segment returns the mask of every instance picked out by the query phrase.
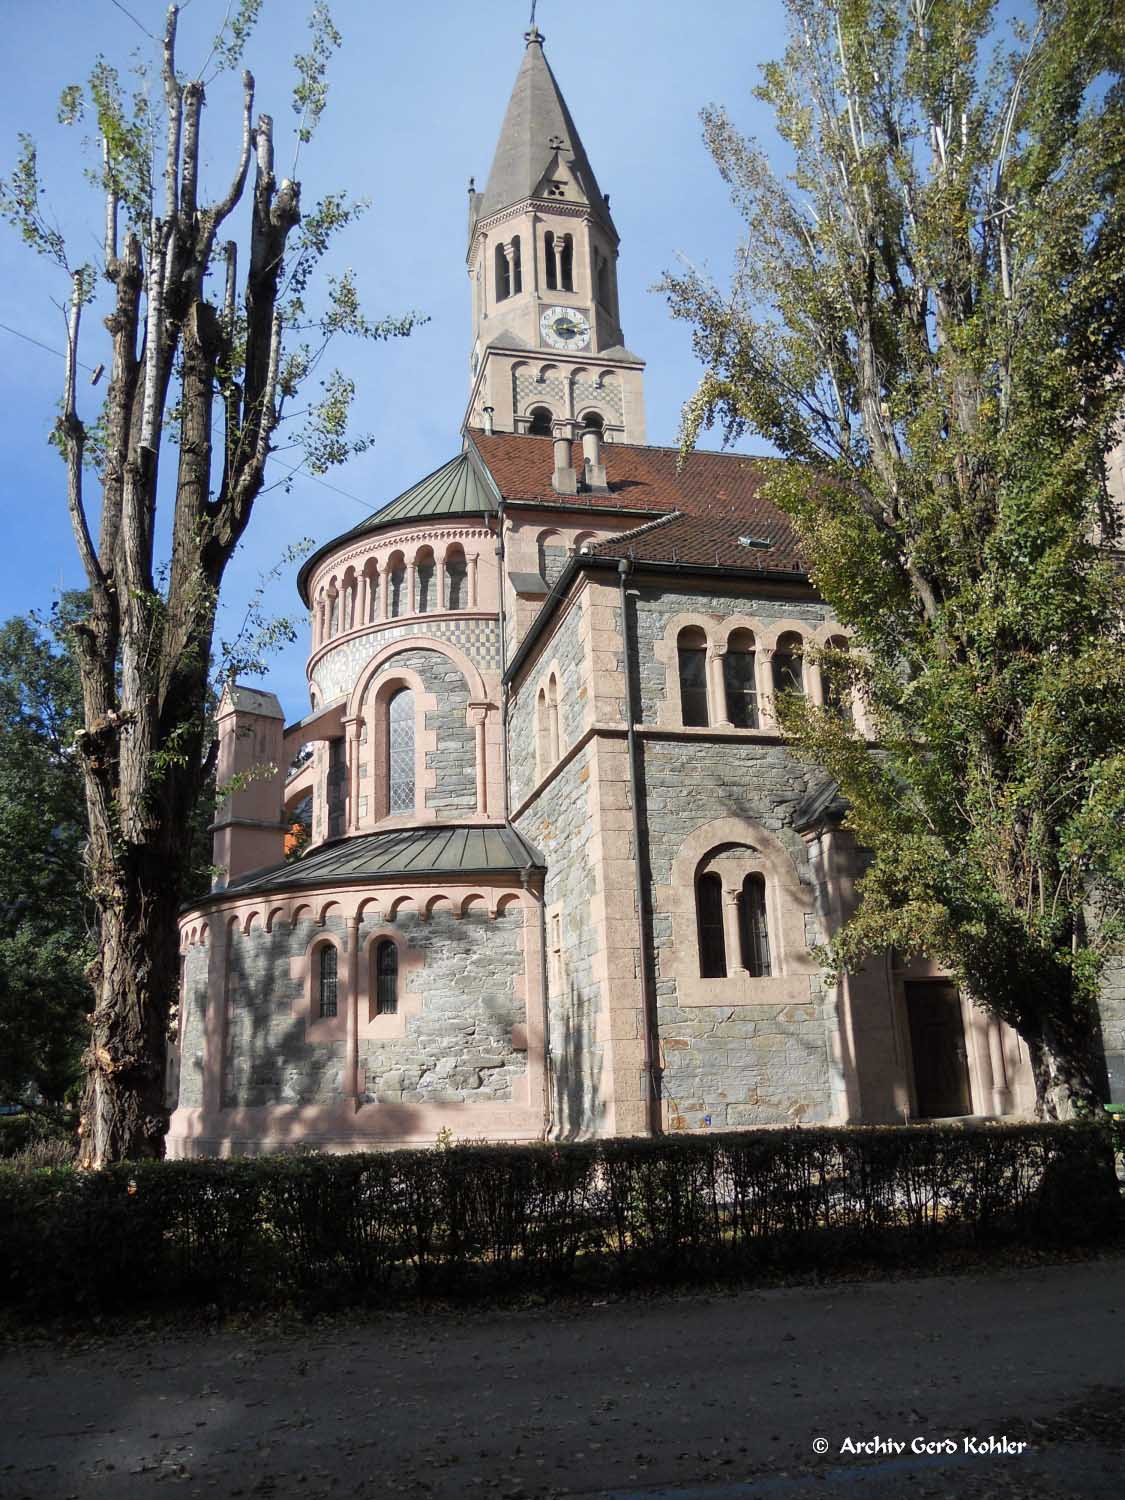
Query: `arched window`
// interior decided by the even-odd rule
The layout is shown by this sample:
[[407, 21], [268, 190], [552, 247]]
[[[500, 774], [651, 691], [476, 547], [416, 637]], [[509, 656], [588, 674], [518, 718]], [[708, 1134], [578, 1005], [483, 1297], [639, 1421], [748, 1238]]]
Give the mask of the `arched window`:
[[551, 435], [553, 417], [549, 408], [538, 406], [531, 410], [530, 415], [531, 420], [528, 430], [531, 435], [547, 436]]
[[547, 717], [550, 753], [552, 763], [558, 760], [560, 750], [558, 684], [553, 672], [548, 682], [547, 699]]
[[707, 640], [701, 627], [687, 627], [679, 633], [677, 645], [682, 721], [685, 726], [708, 726], [709, 720], [706, 680]]
[[545, 262], [545, 277], [547, 290], [557, 290], [558, 286], [557, 258], [555, 236], [549, 229], [544, 236]]
[[785, 693], [804, 695], [802, 664], [802, 638], [795, 632], [787, 632], [780, 637], [772, 657], [772, 676], [775, 698]]
[[391, 618], [397, 617], [405, 612], [405, 593], [406, 573], [404, 561], [400, 557], [391, 560], [388, 577], [388, 611]]
[[721, 876], [713, 871], [698, 876], [696, 892], [700, 977], [705, 978], [726, 978], [727, 972], [723, 916], [723, 893]]
[[513, 236], [510, 247], [511, 251], [511, 289], [512, 295], [518, 295], [522, 290], [522, 270], [520, 236]]
[[323, 944], [318, 951], [318, 1015], [320, 1019], [335, 1018], [338, 1014], [338, 952], [332, 944]]
[[540, 776], [544, 775], [551, 765], [547, 699], [545, 688], [541, 687], [538, 692], [536, 705], [537, 741]]
[[771, 975], [771, 966], [766, 907], [766, 891], [764, 875], [754, 873], [744, 877], [739, 902], [739, 923], [742, 965], [752, 977], [767, 977]]
[[416, 558], [416, 582], [415, 613], [429, 612], [433, 606], [432, 596], [435, 567], [432, 553], [427, 549]]
[[723, 664], [727, 719], [735, 727], [747, 729], [756, 728], [758, 723], [754, 638], [749, 630], [736, 630], [730, 637]]
[[609, 263], [607, 257], [599, 251], [595, 251], [596, 262], [596, 294], [598, 302], [608, 310], [610, 305], [609, 290]]
[[602, 432], [604, 427], [604, 422], [602, 416], [595, 411], [590, 411], [583, 416], [583, 430]]
[[415, 750], [414, 695], [410, 688], [401, 688], [391, 697], [387, 709], [388, 759], [388, 812], [392, 814], [415, 811]]
[[467, 582], [467, 564], [463, 553], [459, 552], [447, 555], [445, 567], [447, 586], [447, 606], [449, 610], [458, 610], [466, 608]]
[[[850, 687], [846, 671], [839, 665], [825, 662], [821, 668], [824, 705], [850, 722], [853, 718]], [[847, 638], [840, 636], [834, 636], [825, 643], [829, 651], [846, 654], [849, 648]]]
[[511, 279], [509, 263], [503, 243], [498, 243], [495, 248], [495, 298], [498, 302], [507, 299], [511, 294]]
[[558, 254], [560, 290], [573, 291], [573, 239], [569, 233], [561, 237]]
[[398, 990], [399, 956], [396, 944], [387, 938], [378, 943], [375, 954], [375, 983], [376, 1001], [375, 1010], [377, 1015], [395, 1015], [398, 1009]]

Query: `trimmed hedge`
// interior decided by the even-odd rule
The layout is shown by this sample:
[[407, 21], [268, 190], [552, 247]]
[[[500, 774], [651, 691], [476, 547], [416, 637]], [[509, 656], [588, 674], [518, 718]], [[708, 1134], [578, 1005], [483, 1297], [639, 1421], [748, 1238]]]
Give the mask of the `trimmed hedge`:
[[453, 1296], [748, 1276], [768, 1266], [817, 1267], [859, 1259], [917, 1263], [952, 1245], [1091, 1243], [1111, 1235], [1121, 1220], [1110, 1133], [1102, 1124], [950, 1127], [810, 1128], [560, 1145], [456, 1146], [449, 1149], [126, 1164], [91, 1175], [67, 1168], [32, 1172], [0, 1167], [0, 1220], [5, 1226], [0, 1271], [0, 1301], [25, 1313], [55, 1315], [145, 1307], [297, 1305], [314, 1310], [423, 1294]]

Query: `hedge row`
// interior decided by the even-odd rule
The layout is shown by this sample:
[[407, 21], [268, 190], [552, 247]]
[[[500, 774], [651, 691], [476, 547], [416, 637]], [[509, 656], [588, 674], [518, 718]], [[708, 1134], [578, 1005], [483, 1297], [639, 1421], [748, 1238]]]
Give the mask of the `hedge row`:
[[1088, 1242], [1112, 1233], [1119, 1222], [1120, 1202], [1108, 1132], [1103, 1125], [803, 1129], [525, 1147], [461, 1146], [440, 1150], [133, 1164], [88, 1175], [69, 1169], [30, 1172], [0, 1167], [0, 1300], [36, 1315], [144, 1306], [293, 1304], [320, 1309], [419, 1294], [457, 1296], [501, 1291], [746, 1276], [768, 1265], [818, 1266], [856, 1257], [919, 1261], [952, 1244]]

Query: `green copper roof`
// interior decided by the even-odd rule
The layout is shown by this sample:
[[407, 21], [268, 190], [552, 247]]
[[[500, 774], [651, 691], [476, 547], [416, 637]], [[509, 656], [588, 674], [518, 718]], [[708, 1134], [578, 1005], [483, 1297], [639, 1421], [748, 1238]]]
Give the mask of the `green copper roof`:
[[223, 889], [212, 892], [206, 900], [219, 900], [229, 896], [346, 884], [394, 882], [425, 876], [445, 876], [456, 880], [495, 875], [514, 877], [524, 870], [546, 868], [542, 854], [510, 825], [492, 826], [442, 825], [355, 835], [314, 848], [300, 859], [238, 876]]
[[363, 534], [376, 532], [407, 520], [437, 519], [451, 516], [490, 514], [497, 510], [493, 492], [465, 452], [461, 452], [351, 529], [321, 546], [303, 565], [298, 575], [298, 588], [307, 605], [307, 582], [315, 565], [329, 552]]

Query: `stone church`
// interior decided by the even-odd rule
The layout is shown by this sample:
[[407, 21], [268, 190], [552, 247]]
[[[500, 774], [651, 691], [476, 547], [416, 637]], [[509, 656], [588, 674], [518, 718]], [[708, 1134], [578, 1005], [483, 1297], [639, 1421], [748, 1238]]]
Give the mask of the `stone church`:
[[[297, 584], [310, 614], [309, 713], [288, 726], [273, 694], [234, 685], [220, 703], [220, 776], [270, 765], [226, 799], [214, 828], [217, 887], [182, 918], [182, 1001], [171, 1155], [246, 1153], [300, 1144], [340, 1150], [431, 1143], [444, 1130], [458, 1139], [523, 1141], [777, 1125], [1028, 1113], [1034, 1101], [1027, 1051], [1013, 1031], [983, 1013], [932, 967], [889, 955], [830, 987], [813, 954], [851, 909], [858, 854], [826, 776], [795, 759], [775, 726], [774, 694], [791, 689], [865, 719], [825, 681], [812, 653], [846, 637], [808, 580], [788, 521], [760, 496], [756, 462], [738, 454], [697, 452], [680, 472], [676, 450], [646, 445], [643, 360], [628, 348], [618, 315], [618, 232], [535, 29], [531, 29], [484, 191], [470, 191], [467, 261], [472, 300], [471, 392], [457, 451], [436, 470], [306, 561]], [[311, 798], [311, 838], [299, 858], [284, 858], [285, 830]], [[1125, 1003], [1106, 1004], [1106, 1048], [1125, 1053]]]

